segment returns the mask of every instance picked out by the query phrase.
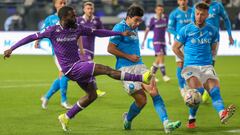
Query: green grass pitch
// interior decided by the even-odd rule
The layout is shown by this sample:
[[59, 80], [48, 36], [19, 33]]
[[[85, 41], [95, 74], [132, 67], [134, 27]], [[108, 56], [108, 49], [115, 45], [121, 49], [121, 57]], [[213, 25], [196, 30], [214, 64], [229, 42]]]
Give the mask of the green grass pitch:
[[[58, 74], [57, 68], [55, 66], [51, 56], [21, 56], [13, 55], [9, 60], [0, 60], [0, 135], [65, 135], [59, 123], [56, 116], [67, 111], [60, 106], [60, 97], [59, 92], [52, 97], [48, 106], [48, 110], [42, 110], [41, 107], [40, 97], [47, 91], [51, 84]], [[122, 121], [122, 113], [129, 110], [128, 109], [133, 100], [125, 92], [120, 82], [116, 81], [105, 76], [98, 76], [97, 83], [99, 88], [107, 92], [105, 96], [99, 98], [85, 110], [79, 113], [70, 123], [71, 132], [66, 134], [73, 135], [155, 135], [164, 134], [162, 125], [153, 107], [151, 98], [148, 95], [148, 103], [142, 111], [140, 115], [133, 122], [131, 131], [124, 131]], [[176, 66], [174, 57], [166, 57], [166, 69], [167, 73], [171, 78], [171, 82], [165, 83], [161, 80], [161, 76], [158, 71], [158, 77], [160, 81], [158, 84], [159, 91], [165, 102], [170, 120], [178, 120], [182, 121], [182, 125], [179, 129], [172, 133], [177, 135], [184, 134], [206, 134], [210, 135], [217, 134], [240, 134], [240, 122], [239, 109], [227, 125], [221, 125], [217, 114], [210, 103], [206, 105], [201, 105], [197, 117], [197, 129], [192, 130], [186, 129], [186, 123], [188, 116], [188, 112], [187, 108], [184, 104], [179, 92], [176, 77]], [[215, 69], [219, 76], [221, 85], [221, 92], [225, 105], [234, 104], [239, 108], [240, 100], [240, 66], [239, 57], [235, 56], [227, 57], [218, 57]], [[69, 82], [68, 97], [70, 103], [74, 104], [80, 97], [84, 95], [83, 91], [73, 82]], [[115, 59], [113, 56], [96, 56], [95, 62], [105, 64], [114, 67]], [[148, 67], [150, 67], [155, 57], [143, 57], [143, 60]]]

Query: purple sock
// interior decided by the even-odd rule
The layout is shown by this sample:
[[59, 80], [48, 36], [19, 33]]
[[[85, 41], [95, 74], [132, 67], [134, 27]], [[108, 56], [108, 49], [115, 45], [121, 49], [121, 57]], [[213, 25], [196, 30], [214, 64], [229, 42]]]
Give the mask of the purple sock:
[[123, 75], [123, 80], [126, 81], [135, 81], [142, 82], [143, 80], [142, 79], [142, 75], [133, 74], [127, 73], [123, 73], [122, 71]]
[[152, 73], [155, 74], [156, 74], [156, 73], [158, 69], [158, 67], [154, 65], [152, 67]]
[[165, 77], [166, 73], [165, 66], [163, 65], [159, 66], [159, 67], [163, 77], [164, 75]]
[[82, 110], [82, 108], [80, 108], [77, 104], [77, 102], [66, 114], [69, 118], [70, 119], [74, 117], [78, 112]]

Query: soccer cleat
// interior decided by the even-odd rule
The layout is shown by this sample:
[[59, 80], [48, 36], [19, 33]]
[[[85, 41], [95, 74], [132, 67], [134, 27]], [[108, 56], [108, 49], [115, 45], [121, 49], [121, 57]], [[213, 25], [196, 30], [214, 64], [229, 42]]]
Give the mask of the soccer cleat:
[[190, 119], [187, 124], [187, 128], [192, 129], [196, 128], [196, 124], [194, 123], [196, 123], [196, 119]]
[[131, 121], [128, 121], [127, 118], [128, 113], [126, 112], [124, 112], [123, 115], [123, 119], [124, 129], [127, 130], [131, 130]]
[[61, 125], [63, 130], [66, 131], [68, 131], [68, 125], [67, 127], [69, 120], [66, 116], [65, 114], [62, 114], [58, 116], [58, 119]]
[[73, 106], [66, 102], [62, 102], [61, 105], [63, 107], [68, 110], [72, 108]]
[[220, 119], [222, 124], [226, 124], [230, 117], [231, 118], [235, 112], [236, 108], [234, 105], [231, 105], [229, 106], [223, 110], [223, 112], [221, 114]]
[[166, 125], [164, 125], [164, 129], [165, 133], [169, 133], [173, 131], [181, 126], [181, 122], [179, 121], [174, 122], [168, 121]]
[[165, 75], [164, 77], [163, 75], [163, 81], [165, 82], [169, 82], [170, 81], [170, 77], [169, 77]]
[[151, 84], [150, 83], [152, 76], [151, 72], [149, 71], [148, 71], [144, 73], [143, 76], [143, 83], [147, 84]]
[[104, 96], [106, 93], [107, 92], [102, 91], [98, 89], [96, 90], [98, 97]]
[[202, 103], [208, 103], [208, 102], [210, 98], [210, 97], [207, 91], [205, 89], [204, 92], [202, 96]]
[[47, 109], [48, 100], [44, 97], [40, 97], [42, 98], [40, 99], [42, 102], [41, 107], [42, 105], [42, 109]]

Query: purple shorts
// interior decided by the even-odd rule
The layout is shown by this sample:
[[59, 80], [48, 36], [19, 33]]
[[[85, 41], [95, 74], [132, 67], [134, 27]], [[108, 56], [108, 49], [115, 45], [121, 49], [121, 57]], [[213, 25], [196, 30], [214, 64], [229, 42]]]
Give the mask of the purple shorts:
[[160, 55], [166, 55], [166, 45], [164, 44], [154, 44], [153, 47], [154, 45], [155, 56]]

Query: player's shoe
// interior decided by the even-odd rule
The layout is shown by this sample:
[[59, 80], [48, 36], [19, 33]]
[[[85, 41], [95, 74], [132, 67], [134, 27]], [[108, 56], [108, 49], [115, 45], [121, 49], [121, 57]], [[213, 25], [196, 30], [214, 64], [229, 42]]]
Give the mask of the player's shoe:
[[58, 119], [61, 125], [63, 130], [66, 131], [70, 130], [68, 128], [68, 124], [69, 120], [66, 116], [65, 114], [62, 114], [58, 116]]
[[189, 119], [187, 124], [187, 128], [192, 129], [196, 128], [196, 119]]
[[225, 108], [220, 117], [221, 122], [222, 124], [226, 124], [230, 117], [231, 118], [235, 112], [236, 108], [234, 105], [232, 105], [228, 106], [227, 108]]
[[99, 97], [103, 96], [107, 93], [101, 90], [97, 89], [96, 92], [98, 96]]
[[72, 108], [72, 107], [74, 107], [67, 102], [63, 102], [62, 101], [61, 106], [68, 110]]
[[123, 119], [124, 129], [127, 130], [131, 130], [131, 121], [128, 121], [127, 118], [128, 113], [126, 112], [124, 112], [123, 115]]
[[149, 71], [146, 72], [142, 75], [143, 77], [142, 81], [143, 79], [143, 83], [147, 84], [151, 84], [150, 83], [152, 76], [151, 72]]
[[205, 89], [204, 92], [202, 96], [202, 103], [208, 103], [208, 102], [210, 99], [210, 97], [207, 91]]
[[168, 121], [166, 125], [164, 125], [164, 129], [165, 133], [169, 133], [173, 131], [181, 126], [181, 122], [179, 121], [173, 122], [169, 121], [169, 123]]
[[163, 75], [163, 81], [165, 82], [169, 82], [170, 81], [170, 77], [169, 77], [165, 75], [164, 77]]
[[48, 100], [47, 100], [44, 96], [40, 98], [41, 102], [42, 102], [41, 107], [42, 105], [42, 109], [47, 109]]

